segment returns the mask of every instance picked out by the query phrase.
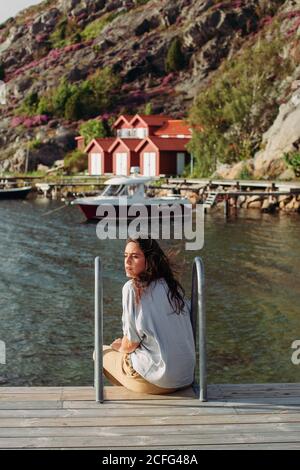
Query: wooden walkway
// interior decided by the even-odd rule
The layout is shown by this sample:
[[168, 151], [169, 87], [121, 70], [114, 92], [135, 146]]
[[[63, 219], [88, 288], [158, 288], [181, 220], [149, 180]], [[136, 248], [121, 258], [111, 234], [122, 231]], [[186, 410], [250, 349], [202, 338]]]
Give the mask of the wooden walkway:
[[166, 396], [142, 395], [127, 391], [122, 387], [105, 387], [105, 404], [97, 404], [94, 400], [94, 391], [92, 387], [0, 387], [0, 448], [11, 449], [27, 448], [52, 449], [161, 449], [166, 450], [199, 449], [300, 449], [300, 384], [285, 384], [225, 385], [212, 385], [208, 387], [209, 401], [201, 404], [194, 396], [192, 389]]

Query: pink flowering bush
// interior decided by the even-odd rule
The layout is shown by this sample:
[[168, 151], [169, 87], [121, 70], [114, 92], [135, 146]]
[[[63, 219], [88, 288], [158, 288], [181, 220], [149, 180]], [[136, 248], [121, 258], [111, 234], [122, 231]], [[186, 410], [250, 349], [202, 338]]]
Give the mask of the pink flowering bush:
[[163, 78], [161, 85], [163, 87], [167, 85], [172, 80], [174, 76], [174, 75], [172, 72], [170, 73]]
[[273, 17], [269, 16], [265, 16], [267, 17], [262, 18], [259, 23], [260, 27], [263, 27], [271, 24], [273, 20]]
[[49, 117], [45, 115], [38, 115], [30, 117], [24, 116], [18, 116], [13, 118], [11, 122], [11, 126], [15, 128], [16, 127], [22, 125], [23, 125], [28, 128], [39, 126], [47, 124]]
[[217, 4], [212, 7], [212, 10], [216, 10], [222, 8], [238, 8], [242, 7], [245, 2], [242, 0], [234, 0], [236, 1], [226, 2], [221, 2]]
[[90, 40], [85, 42], [66, 46], [61, 48], [52, 49], [47, 56], [42, 58], [38, 60], [34, 60], [10, 73], [7, 74], [7, 81], [11, 80], [11, 79], [21, 75], [26, 71], [39, 66], [43, 67], [45, 69], [51, 66], [55, 65], [56, 62], [60, 60], [64, 53], [74, 52], [78, 50], [91, 45], [94, 42]]
[[295, 34], [300, 26], [300, 19], [299, 16], [293, 24], [292, 27], [288, 30], [287, 35], [287, 36], [291, 36], [291, 35]]

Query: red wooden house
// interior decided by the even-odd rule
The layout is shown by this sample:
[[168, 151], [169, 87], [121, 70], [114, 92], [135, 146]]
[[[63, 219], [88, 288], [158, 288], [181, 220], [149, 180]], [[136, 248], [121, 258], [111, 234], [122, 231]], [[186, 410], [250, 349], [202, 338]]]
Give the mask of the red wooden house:
[[[159, 176], [160, 174], [169, 175], [181, 175], [186, 164], [191, 160], [186, 146], [191, 137], [191, 131], [188, 125], [182, 120], [175, 120], [168, 116], [158, 115], [127, 115], [121, 115], [113, 125], [117, 137], [102, 139], [95, 139], [84, 149], [89, 155], [89, 174], [103, 174], [111, 172], [116, 175], [129, 175], [131, 166], [139, 166], [141, 175]], [[78, 146], [82, 144], [82, 136], [76, 138]]]
[[112, 173], [112, 162], [111, 155], [109, 149], [112, 144], [115, 140], [115, 138], [102, 138], [100, 139], [93, 139], [88, 145], [85, 149], [85, 152], [88, 153], [88, 171], [89, 175], [102, 175], [106, 173]]

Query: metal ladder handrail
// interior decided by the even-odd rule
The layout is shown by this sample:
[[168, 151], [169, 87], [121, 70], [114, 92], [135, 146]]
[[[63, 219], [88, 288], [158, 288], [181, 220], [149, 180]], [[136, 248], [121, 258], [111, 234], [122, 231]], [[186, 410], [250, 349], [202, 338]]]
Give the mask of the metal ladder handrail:
[[101, 260], [98, 255], [95, 259], [95, 350], [94, 373], [94, 384], [96, 396], [96, 402], [103, 403], [104, 401], [104, 388], [103, 365], [103, 273]]
[[[199, 400], [202, 402], [207, 401], [207, 380], [206, 337], [206, 322], [205, 299], [205, 293], [204, 286], [205, 284], [204, 265], [202, 260], [199, 256], [194, 259], [192, 270], [192, 281], [191, 304], [191, 321], [194, 335], [195, 349], [196, 351], [197, 325], [197, 317], [198, 319], [199, 349]], [[198, 389], [196, 382], [196, 369], [197, 365], [196, 363], [193, 386], [194, 390]]]
[[[199, 401], [207, 401], [206, 359], [206, 324], [205, 309], [204, 286], [204, 266], [201, 257], [196, 257], [193, 264], [192, 273], [191, 311], [190, 313], [195, 345], [196, 350], [197, 321], [198, 316], [199, 340]], [[101, 260], [98, 255], [95, 259], [95, 350], [94, 373], [94, 384], [96, 397], [95, 397], [97, 403], [104, 403], [104, 388], [103, 365], [103, 273]], [[195, 379], [196, 369], [195, 367], [193, 385], [194, 391], [197, 387]]]

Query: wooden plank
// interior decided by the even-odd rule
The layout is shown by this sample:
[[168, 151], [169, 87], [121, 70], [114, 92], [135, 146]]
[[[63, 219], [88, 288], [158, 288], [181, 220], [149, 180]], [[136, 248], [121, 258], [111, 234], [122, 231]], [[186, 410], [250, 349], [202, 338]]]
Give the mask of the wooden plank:
[[196, 407], [207, 408], [217, 408], [232, 407], [227, 401], [222, 402], [218, 401], [201, 402], [197, 400], [175, 400], [169, 401], [156, 399], [148, 400], [141, 400], [114, 400], [106, 401], [102, 404], [98, 403], [94, 401], [82, 400], [66, 400], [62, 403], [64, 408], [89, 409], [98, 409], [102, 407], [111, 408], [117, 407], [121, 409], [123, 408], [142, 407], [146, 408], [148, 407], [152, 408], [155, 406], [166, 407], [171, 410], [178, 407], [191, 407], [198, 408]]
[[300, 423], [300, 413], [296, 414], [286, 414], [266, 415], [262, 414], [246, 415], [216, 415], [182, 416], [159, 416], [161, 417], [150, 416], [146, 417], [142, 416], [131, 417], [127, 416], [125, 421], [123, 417], [110, 417], [106, 416], [102, 417], [60, 417], [16, 418], [1, 418], [0, 423], [0, 427], [20, 427], [24, 428], [31, 427], [55, 427], [59, 426], [66, 427], [91, 427], [129, 426], [170, 425], [192, 425], [196, 424], [200, 425], [225, 424], [239, 424], [294, 423]]
[[[35, 387], [21, 387], [23, 386], [17, 387], [12, 387], [0, 386], [0, 396], [2, 393], [7, 394], [13, 393], [14, 394], [18, 393], [22, 394], [23, 393], [27, 394], [28, 392], [33, 393], [45, 393], [43, 392], [50, 393], [61, 393], [63, 389], [63, 387], [47, 387], [43, 386]], [[89, 387], [79, 387], [82, 388], [91, 388]]]
[[61, 398], [59, 393], [47, 394], [33, 394], [29, 393], [27, 394], [23, 393], [21, 394], [2, 394], [0, 397], [0, 405], [3, 401], [4, 402], [25, 401], [48, 401], [52, 400], [55, 401], [59, 401]]
[[279, 406], [284, 405], [291, 406], [300, 407], [300, 397], [296, 397], [290, 396], [292, 397], [274, 397], [276, 398], [268, 397], [261, 397], [247, 398], [249, 397], [242, 398], [238, 398], [226, 399], [226, 403], [230, 406], [238, 406], [241, 404], [249, 406], [254, 405], [260, 404], [264, 405], [268, 404], [274, 406]]
[[[169, 451], [176, 450], [300, 450], [300, 444], [294, 443], [275, 443], [253, 444], [242, 444], [238, 443], [236, 444], [229, 444], [217, 445], [213, 444], [209, 445], [205, 444], [206, 445], [199, 444], [196, 446], [166, 446], [162, 447], [158, 446], [148, 446], [147, 449], [150, 450], [165, 450]], [[118, 450], [136, 450], [136, 447], [118, 447]], [[97, 447], [93, 447], [89, 450], [101, 450]], [[85, 450], [82, 448], [78, 448], [78, 450]], [[63, 448], [60, 450], [64, 450]], [[198, 460], [199, 463], [199, 457]]]
[[[170, 416], [170, 409], [166, 407], [143, 407], [139, 408], [127, 406], [122, 408], [116, 407], [109, 408], [104, 406], [97, 409], [19, 409], [21, 410], [14, 409], [0, 410], [0, 418], [19, 417], [27, 418], [44, 417], [70, 417], [74, 416], [79, 417], [88, 417], [111, 416], [117, 417], [140, 416]], [[188, 416], [224, 414], [235, 414], [235, 410], [229, 407], [223, 408], [204, 408], [182, 407], [175, 407], [172, 411], [172, 416]]]
[[0, 418], [1, 416], [1, 410], [18, 410], [37, 409], [35, 410], [42, 409], [59, 409], [63, 407], [63, 405], [61, 401], [53, 401], [55, 400], [47, 401], [48, 400], [42, 401], [44, 400], [32, 401], [27, 400], [23, 401], [0, 401]]
[[163, 446], [167, 445], [176, 447], [179, 445], [191, 445], [210, 444], [214, 445], [238, 443], [245, 444], [250, 443], [254, 444], [273, 443], [283, 442], [300, 444], [300, 436], [294, 433], [288, 433], [274, 432], [276, 433], [260, 434], [224, 434], [224, 433], [208, 435], [192, 435], [186, 434], [158, 435], [148, 436], [149, 435], [130, 436], [132, 435], [120, 436], [117, 440], [115, 436], [101, 436], [101, 440], [98, 436], [93, 436], [87, 437], [83, 436], [65, 437], [22, 437], [0, 438], [0, 448], [48, 448], [59, 447], [70, 448], [87, 447], [85, 448], [95, 447], [107, 449], [118, 448], [121, 446], [132, 446], [136, 448], [149, 448], [149, 446]]
[[228, 389], [233, 390], [264, 390], [268, 389], [272, 390], [285, 389], [296, 389], [300, 390], [300, 385], [299, 381], [294, 383], [267, 383], [245, 384], [218, 384], [219, 389], [223, 391], [224, 390]]
[[116, 426], [104, 427], [100, 426], [88, 427], [84, 426], [64, 427], [33, 427], [24, 429], [19, 427], [0, 428], [0, 438], [13, 437], [78, 437], [76, 436], [90, 437], [94, 436], [116, 438], [126, 436], [138, 436], [143, 435], [152, 436], [156, 436], [160, 433], [168, 435], [193, 435], [209, 437], [211, 435], [217, 435], [218, 440], [220, 434], [243, 436], [247, 435], [256, 435], [259, 440], [262, 436], [275, 434], [281, 436], [279, 442], [287, 434], [292, 435], [300, 441], [300, 435], [299, 433], [300, 427], [299, 423], [290, 424], [276, 423], [260, 424], [254, 423], [252, 424], [237, 424], [191, 425], [187, 425], [133, 426]]
[[[124, 387], [118, 386], [114, 386], [110, 387], [104, 387], [104, 400], [111, 400], [115, 399], [122, 400], [132, 400], [130, 399], [139, 400], [154, 400], [158, 399], [167, 401], [174, 400], [190, 398], [196, 399], [196, 395], [191, 387], [187, 389], [170, 394], [166, 395], [155, 395], [145, 394], [133, 392], [129, 390]], [[95, 390], [92, 388], [88, 388], [84, 390], [80, 389], [71, 390], [67, 387], [63, 389], [61, 400], [95, 400]]]

